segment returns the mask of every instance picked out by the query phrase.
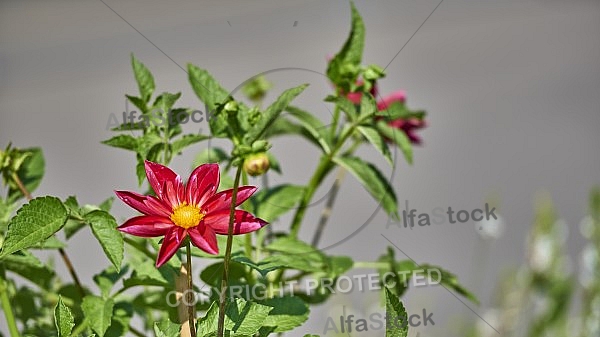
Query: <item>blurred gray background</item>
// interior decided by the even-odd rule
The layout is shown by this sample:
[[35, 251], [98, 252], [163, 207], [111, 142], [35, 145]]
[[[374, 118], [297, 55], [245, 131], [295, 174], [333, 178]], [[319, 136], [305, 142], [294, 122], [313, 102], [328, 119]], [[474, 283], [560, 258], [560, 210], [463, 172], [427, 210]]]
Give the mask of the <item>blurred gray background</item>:
[[[440, 0], [362, 1], [355, 2], [366, 23], [367, 35], [364, 64], [390, 65], [380, 87], [382, 96], [403, 88], [407, 93], [409, 107], [427, 110], [429, 127], [421, 132], [425, 145], [415, 148], [414, 165], [409, 167], [399, 156], [393, 180], [400, 204], [428, 213], [435, 207], [471, 210], [482, 207], [486, 200], [497, 200], [504, 223], [504, 233], [495, 240], [481, 241], [476, 223], [444, 224], [410, 230], [389, 225], [386, 216], [379, 211], [365, 229], [327, 253], [344, 254], [364, 262], [376, 259], [389, 244], [382, 233], [417, 262], [437, 264], [457, 274], [462, 283], [478, 295], [482, 305], [467, 304], [482, 317], [489, 309], [496, 281], [504, 271], [524, 263], [526, 237], [533, 217], [534, 199], [539, 190], [549, 192], [569, 229], [566, 240], [571, 258], [571, 271], [577, 274], [579, 255], [584, 241], [577, 227], [586, 211], [589, 188], [600, 182], [600, 112], [600, 2], [596, 0], [445, 0], [395, 59], [395, 55], [438, 4]], [[132, 52], [153, 71], [158, 91], [183, 92], [179, 105], [203, 109], [190, 87], [185, 72], [128, 24], [132, 25], [183, 68], [189, 62], [209, 70], [225, 87], [232, 90], [252, 75], [277, 68], [295, 67], [325, 73], [326, 57], [338, 51], [348, 34], [350, 22], [348, 1], [105, 1], [118, 15], [100, 1], [0, 1], [0, 147], [11, 141], [16, 147], [43, 146], [47, 164], [45, 179], [35, 195], [77, 196], [81, 203], [99, 203], [118, 189], [137, 190], [133, 154], [99, 144], [113, 134], [105, 129], [111, 112], [119, 115], [125, 108], [124, 94], [138, 94], [129, 62]], [[420, 312], [423, 307], [434, 313], [435, 326], [415, 329], [423, 336], [456, 336], [459, 324], [480, 324], [481, 320], [442, 287], [410, 289], [405, 301], [409, 312]], [[361, 226], [376, 210], [377, 204], [350, 175], [340, 192], [332, 220], [322, 239], [322, 247], [335, 243]], [[272, 151], [279, 156], [285, 176], [271, 175], [272, 183], [308, 181], [319, 155], [315, 148], [296, 137], [276, 140]], [[332, 90], [324, 77], [308, 71], [282, 70], [268, 76], [276, 85], [267, 102], [286, 88], [305, 82], [312, 84], [295, 103], [327, 120], [331, 117], [322, 99]], [[308, 325], [288, 335], [322, 334], [328, 314], [336, 318], [345, 310], [365, 317], [378, 310], [378, 293], [354, 293], [336, 296], [329, 304], [313, 308]], [[109, 263], [89, 232], [83, 231], [70, 241], [68, 250], [83, 281], [92, 287], [91, 275]], [[204, 142], [189, 149], [172, 166], [186, 177], [194, 155], [208, 145]], [[319, 203], [309, 210], [301, 235], [309, 241], [323, 205]], [[115, 201], [114, 214], [121, 219], [131, 216], [134, 211]], [[385, 164], [373, 150], [364, 148], [359, 153], [384, 168]], [[207, 131], [207, 124], [187, 124], [187, 132]], [[325, 195], [329, 185], [320, 188], [317, 199]], [[286, 218], [273, 227], [286, 229]], [[61, 263], [57, 263], [58, 271], [66, 275]], [[363, 335], [382, 336], [381, 331]], [[398, 258], [406, 257], [396, 249]]]

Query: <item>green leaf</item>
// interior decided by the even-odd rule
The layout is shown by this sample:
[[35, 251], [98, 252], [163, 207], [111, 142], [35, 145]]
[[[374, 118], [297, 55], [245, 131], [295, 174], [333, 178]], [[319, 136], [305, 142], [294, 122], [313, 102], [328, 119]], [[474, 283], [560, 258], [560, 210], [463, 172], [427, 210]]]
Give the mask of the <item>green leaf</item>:
[[106, 299], [106, 300], [96, 296], [89, 295], [84, 298], [81, 307], [85, 317], [93, 331], [100, 337], [103, 337], [106, 331], [111, 324], [111, 319], [113, 311], [114, 303], [112, 299]]
[[84, 218], [90, 225], [94, 235], [99, 242], [108, 258], [117, 270], [119, 272], [122, 263], [124, 252], [124, 243], [122, 235], [117, 229], [117, 224], [114, 218], [109, 213], [100, 210], [96, 210], [85, 215]]
[[137, 82], [141, 98], [144, 102], [148, 102], [154, 91], [155, 87], [154, 79], [150, 71], [146, 67], [143, 63], [139, 62], [132, 53], [131, 60], [135, 78]]
[[367, 190], [375, 200], [379, 201], [384, 210], [394, 219], [400, 219], [397, 210], [397, 201], [395, 193], [392, 187], [383, 175], [373, 164], [365, 162], [356, 157], [350, 156], [344, 156], [342, 157], [334, 157], [333, 161], [337, 164], [343, 167], [355, 176], [359, 181]]
[[2, 261], [2, 265], [5, 269], [17, 274], [30, 281], [38, 285], [44, 289], [48, 289], [50, 286], [55, 274], [52, 268], [42, 263], [37, 257], [25, 250], [6, 256]]
[[111, 290], [115, 283], [125, 275], [128, 271], [128, 267], [127, 265], [123, 268], [117, 272], [115, 268], [111, 266], [100, 273], [93, 276], [93, 281], [97, 284], [101, 291], [102, 297], [105, 298], [109, 297]]
[[264, 112], [260, 119], [249, 131], [245, 136], [245, 144], [250, 145], [261, 137], [268, 127], [279, 117], [281, 113], [291, 102], [294, 99], [305, 90], [308, 84], [304, 84], [284, 91]]
[[54, 310], [54, 315], [55, 325], [57, 329], [58, 333], [58, 337], [70, 337], [72, 330], [74, 326], [74, 319], [72, 314], [69, 308], [64, 304], [60, 295], [59, 296], [58, 302]]
[[[146, 113], [147, 111], [147, 106], [149, 95], [147, 99], [144, 99], [136, 96], [126, 95], [127, 99], [132, 103], [139, 109], [141, 113]], [[141, 123], [130, 123], [131, 121], [129, 122], [121, 125], [120, 128], [128, 127], [131, 128], [126, 130], [128, 130], [143, 129], [143, 124]]]
[[377, 106], [375, 101], [373, 97], [370, 93], [364, 93], [361, 97], [360, 108], [360, 114], [361, 120], [366, 120], [368, 121], [368, 125], [371, 125], [371, 117], [375, 114], [377, 110]]
[[[228, 301], [225, 312], [225, 329], [231, 331], [230, 336], [252, 336], [262, 327], [269, 313], [274, 308], [249, 301], [237, 298], [235, 301]], [[212, 336], [217, 331], [218, 315], [218, 303], [213, 302], [205, 316], [198, 320], [197, 326], [199, 337], [205, 337]]]
[[285, 184], [274, 187], [267, 190], [262, 190], [251, 199], [253, 204], [257, 205], [255, 215], [269, 222], [272, 222], [276, 220], [282, 215], [292, 209], [295, 205], [299, 203], [304, 193], [304, 187], [296, 185]]
[[410, 140], [402, 130], [392, 127], [385, 122], [381, 121], [376, 124], [377, 128], [382, 135], [386, 138], [394, 142], [401, 150], [406, 160], [411, 165], [413, 161], [412, 146]]
[[[385, 286], [386, 304], [386, 317], [390, 317], [386, 321], [386, 337], [406, 337], [408, 334], [408, 319], [405, 307], [393, 293]], [[399, 322], [400, 328], [394, 322]], [[399, 317], [401, 319], [396, 319]]]
[[259, 301], [258, 303], [266, 306], [273, 307], [264, 321], [263, 326], [274, 327], [273, 332], [282, 332], [291, 330], [301, 325], [308, 320], [309, 308], [300, 298], [291, 296], [285, 296], [283, 297], [277, 297]]
[[371, 127], [363, 126], [358, 126], [357, 128], [361, 134], [365, 137], [388, 162], [391, 165], [393, 165], [393, 162], [390, 151], [387, 144], [384, 139], [377, 130]]
[[420, 269], [431, 270], [438, 270], [441, 274], [441, 279], [440, 284], [448, 288], [453, 290], [476, 304], [479, 304], [479, 301], [475, 295], [469, 291], [459, 283], [456, 275], [440, 267], [427, 264], [420, 265]]
[[172, 148], [172, 152], [176, 154], [180, 153], [183, 149], [189, 146], [202, 141], [210, 138], [209, 136], [198, 134], [186, 134], [180, 138], [175, 141], [171, 144]]
[[[27, 154], [27, 155], [19, 166], [18, 170], [16, 173], [23, 184], [26, 190], [30, 193], [34, 192], [41, 182], [45, 171], [45, 162], [42, 150], [36, 147], [37, 148], [27, 148], [20, 151]], [[10, 203], [13, 203], [17, 200], [23, 197], [23, 195], [19, 188], [10, 184], [7, 198]]]
[[356, 107], [352, 102], [345, 97], [341, 96], [333, 96], [331, 95], [327, 97], [326, 96], [325, 101], [334, 103], [346, 114], [346, 118], [350, 121], [355, 121], [358, 115]]
[[181, 325], [172, 322], [167, 319], [160, 322], [154, 322], [154, 330], [156, 337], [179, 337], [180, 333]]
[[229, 155], [225, 151], [220, 148], [216, 147], [209, 147], [198, 154], [194, 160], [192, 166], [194, 168], [206, 163], [220, 163], [229, 159]]
[[15, 217], [10, 221], [4, 244], [0, 253], [0, 259], [17, 251], [28, 248], [48, 238], [62, 228], [66, 222], [68, 213], [59, 198], [47, 196], [34, 199], [17, 211]]
[[197, 96], [207, 105], [209, 112], [214, 113], [215, 110], [218, 104], [223, 102], [230, 96], [229, 92], [222, 87], [207, 71], [192, 64], [188, 64], [188, 78], [193, 89]]
[[331, 140], [330, 140], [327, 127], [317, 118], [310, 113], [293, 106], [289, 106], [285, 109], [288, 112], [299, 121], [301, 125], [317, 144], [319, 144], [325, 153], [329, 153], [331, 150]]
[[[179, 92], [175, 94], [165, 92], [156, 97], [153, 107], [159, 109], [158, 113], [162, 116], [166, 116], [172, 109], [172, 108], [181, 95], [181, 93]], [[169, 124], [169, 121], [165, 121], [165, 123]]]
[[328, 66], [327, 75], [335, 84], [340, 85], [342, 81], [346, 82], [344, 86], [348, 87], [355, 82], [357, 72], [361, 62], [365, 38], [365, 29], [363, 21], [353, 2], [351, 2], [351, 8], [352, 24], [350, 33], [340, 52], [333, 57]]
[[137, 139], [130, 135], [125, 134], [121, 134], [113, 137], [107, 140], [100, 142], [103, 144], [114, 147], [132, 151], [136, 151], [138, 144], [138, 139]]

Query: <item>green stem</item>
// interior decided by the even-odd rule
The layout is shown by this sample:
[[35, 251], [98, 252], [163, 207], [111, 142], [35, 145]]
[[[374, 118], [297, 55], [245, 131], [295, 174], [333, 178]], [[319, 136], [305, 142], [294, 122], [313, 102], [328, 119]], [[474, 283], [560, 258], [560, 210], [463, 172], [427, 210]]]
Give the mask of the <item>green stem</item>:
[[[331, 166], [333, 159], [337, 153], [343, 146], [346, 140], [351, 137], [357, 126], [364, 122], [364, 119], [369, 116], [364, 117], [360, 118], [342, 130], [340, 136], [331, 152], [322, 157], [317, 168], [310, 181], [305, 191], [302, 199], [292, 221], [291, 230], [291, 235], [293, 238], [297, 238], [301, 223], [304, 216], [306, 209], [318, 187], [331, 169], [333, 167]], [[336, 111], [340, 110], [336, 106]], [[356, 148], [353, 145], [351, 149]]]
[[195, 312], [193, 288], [192, 272], [191, 255], [191, 245], [190, 240], [187, 240], [186, 249], [187, 267], [186, 265], [187, 271], [187, 289], [186, 296], [188, 296], [187, 300], [188, 306], [188, 318], [190, 334], [191, 337], [196, 337], [196, 332], [194, 318], [195, 320]]
[[321, 217], [318, 224], [313, 237], [312, 244], [315, 248], [318, 244], [326, 224], [330, 217], [331, 216], [334, 203], [343, 180], [345, 176], [346, 170], [343, 168], [339, 168], [336, 177], [335, 181], [330, 191], [325, 207], [321, 213]]
[[353, 267], [355, 269], [372, 269], [385, 268], [389, 267], [389, 263], [387, 262], [354, 262]]
[[297, 209], [292, 222], [291, 229], [291, 235], [293, 238], [297, 238], [301, 223], [306, 211], [306, 209], [318, 187], [327, 174], [331, 168], [331, 156], [323, 156], [320, 161], [318, 166], [310, 180], [308, 185], [305, 190], [303, 197]]
[[11, 304], [10, 299], [8, 295], [8, 287], [7, 283], [4, 278], [4, 270], [1, 266], [0, 275], [0, 297], [2, 309], [5, 315], [9, 332], [11, 337], [19, 337], [20, 335], [16, 323]]
[[75, 326], [75, 327], [72, 331], [71, 336], [78, 336], [83, 333], [88, 326], [87, 323], [88, 322], [84, 319], [79, 325]]
[[219, 313], [217, 337], [224, 337], [224, 332], [225, 309], [226, 303], [226, 293], [228, 285], [229, 271], [229, 266], [231, 258], [231, 254], [233, 239], [233, 233], [235, 210], [237, 200], [237, 196], [243, 165], [239, 165], [237, 170], [234, 182], [230, 210], [230, 216], [228, 230], [226, 250], [224, 260], [223, 276], [221, 282], [221, 291], [219, 297]]
[[330, 128], [331, 140], [335, 136], [336, 130], [338, 126], [338, 122], [340, 114], [340, 110], [339, 105], [336, 105], [334, 109], [334, 113], [332, 122]]

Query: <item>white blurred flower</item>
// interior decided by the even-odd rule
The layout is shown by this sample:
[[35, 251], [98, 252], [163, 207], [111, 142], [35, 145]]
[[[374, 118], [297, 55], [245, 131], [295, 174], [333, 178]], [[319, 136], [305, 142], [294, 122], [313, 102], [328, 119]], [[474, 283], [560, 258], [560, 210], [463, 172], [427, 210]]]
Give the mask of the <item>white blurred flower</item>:
[[545, 235], [538, 238], [534, 241], [530, 258], [530, 264], [532, 269], [537, 272], [542, 272], [546, 270], [550, 267], [552, 261], [553, 251], [553, 241], [551, 237]]
[[483, 315], [483, 320], [477, 320], [477, 327], [478, 335], [487, 337], [490, 336], [497, 336], [496, 332], [490, 328], [490, 324], [493, 327], [498, 328], [501, 324], [500, 315], [501, 317], [501, 311], [495, 308], [491, 308], [486, 311]]
[[590, 239], [592, 238], [594, 230], [594, 226], [593, 219], [589, 216], [585, 216], [581, 221], [579, 225], [579, 226], [581, 233], [585, 238]]
[[580, 284], [584, 287], [588, 287], [594, 282], [595, 272], [596, 274], [595, 267], [598, 263], [598, 253], [595, 248], [592, 244], [587, 244], [581, 253], [580, 258], [580, 269], [579, 280]]
[[502, 236], [504, 229], [504, 221], [502, 217], [498, 215], [496, 219], [484, 220], [480, 222], [475, 222], [475, 228], [477, 232], [481, 237], [483, 239], [498, 239]]

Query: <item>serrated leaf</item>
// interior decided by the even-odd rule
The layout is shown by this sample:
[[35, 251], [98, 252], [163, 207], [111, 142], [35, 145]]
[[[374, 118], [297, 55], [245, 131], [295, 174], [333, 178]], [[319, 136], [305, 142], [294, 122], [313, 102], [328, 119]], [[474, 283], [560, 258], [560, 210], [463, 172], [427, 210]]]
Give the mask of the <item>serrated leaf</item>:
[[[269, 313], [274, 308], [249, 301], [246, 301], [239, 298], [228, 302], [226, 308], [225, 329], [231, 331], [230, 336], [252, 336], [262, 327]], [[205, 316], [198, 320], [197, 325], [199, 337], [207, 337], [217, 331], [218, 315], [218, 304], [214, 301]]]
[[0, 254], [0, 258], [20, 250], [28, 248], [46, 239], [61, 229], [64, 225], [67, 219], [68, 212], [62, 203], [59, 198], [47, 196], [34, 199], [17, 211], [17, 213], [9, 223], [8, 230]]
[[294, 99], [305, 90], [308, 84], [302, 84], [302, 85], [286, 90], [265, 110], [260, 119], [249, 131], [244, 138], [245, 144], [250, 145], [261, 137], [269, 126], [275, 121], [291, 102]]
[[100, 210], [96, 210], [85, 215], [84, 218], [90, 225], [94, 235], [99, 242], [108, 258], [115, 268], [119, 271], [121, 266], [124, 252], [124, 243], [122, 235], [117, 229], [117, 224], [114, 218], [109, 213]]
[[[389, 319], [386, 318], [386, 337], [406, 337], [408, 334], [408, 319], [405, 307], [391, 291], [385, 286], [386, 306], [386, 317], [389, 317]], [[394, 322], [399, 322], [400, 328]]]
[[385, 121], [381, 121], [376, 124], [377, 128], [382, 135], [388, 139], [394, 142], [401, 150], [406, 160], [411, 165], [413, 161], [412, 146], [410, 140], [402, 130], [389, 126]]
[[351, 156], [345, 156], [341, 157], [334, 157], [333, 161], [353, 174], [371, 195], [375, 200], [379, 201], [382, 207], [392, 218], [396, 219], [400, 218], [397, 212], [397, 201], [395, 193], [392, 187], [383, 175], [373, 164], [365, 162], [359, 158]]
[[113, 311], [114, 303], [112, 299], [106, 299], [106, 300], [96, 296], [89, 295], [84, 298], [81, 307], [85, 317], [93, 331], [100, 337], [103, 337], [106, 331], [111, 324], [111, 320]]
[[58, 337], [70, 337], [72, 330], [74, 326], [74, 319], [72, 314], [69, 308], [64, 304], [60, 295], [59, 296], [58, 302], [54, 310], [54, 315], [55, 325], [57, 329], [58, 333]]
[[346, 114], [346, 118], [350, 121], [355, 121], [358, 115], [356, 107], [352, 102], [345, 97], [333, 96], [327, 96], [325, 101], [334, 103]]
[[[327, 76], [331, 79], [333, 83], [340, 85], [344, 77], [348, 77], [345, 73], [344, 68], [350, 65], [358, 69], [361, 62], [364, 47], [365, 33], [364, 23], [353, 2], [351, 2], [351, 30], [349, 35], [341, 50], [330, 60], [327, 70]], [[355, 77], [346, 78], [346, 86], [351, 85], [350, 81], [354, 83]]]
[[135, 78], [138, 85], [139, 90], [141, 98], [144, 102], [148, 102], [154, 91], [155, 87], [154, 79], [151, 73], [146, 66], [135, 58], [133, 54], [131, 56], [131, 60]]
[[[143, 100], [145, 99], [136, 96], [126, 95], [126, 98], [132, 103], [139, 109], [141, 113], [145, 113], [147, 110], [147, 100], [149, 99]], [[143, 124], [141, 123], [131, 123], [131, 120], [130, 123], [121, 124], [124, 125], [128, 125], [131, 127], [140, 126], [141, 128], [139, 129], [143, 129]]]
[[179, 337], [180, 333], [181, 325], [174, 323], [167, 319], [160, 322], [155, 322], [153, 327], [156, 337]]
[[214, 112], [218, 104], [223, 102], [230, 96], [228, 91], [223, 88], [207, 71], [192, 64], [188, 64], [188, 78], [193, 89], [196, 94], [208, 108], [207, 113]]
[[[31, 193], [37, 189], [41, 182], [45, 171], [45, 162], [42, 150], [36, 147], [37, 148], [32, 148], [22, 149], [21, 152], [28, 154], [23, 158], [23, 162], [19, 165], [19, 169], [16, 173], [19, 178], [28, 192]], [[7, 200], [12, 203], [21, 198], [24, 197], [19, 188], [10, 183]]]
[[113, 137], [107, 140], [100, 142], [103, 144], [114, 147], [132, 151], [136, 151], [138, 144], [138, 139], [130, 135], [125, 134], [121, 134]]
[[330, 140], [327, 127], [317, 118], [311, 114], [305, 111], [293, 106], [287, 106], [286, 111], [290, 113], [290, 115], [294, 117], [299, 121], [301, 125], [312, 138], [312, 140], [318, 144], [322, 148], [325, 153], [329, 153], [331, 150], [331, 140]]
[[383, 137], [379, 134], [377, 130], [371, 127], [363, 126], [358, 126], [357, 128], [362, 135], [363, 135], [388, 162], [391, 165], [393, 165], [393, 162], [389, 148]]
[[269, 222], [272, 222], [276, 220], [282, 215], [295, 207], [300, 201], [304, 193], [304, 187], [296, 185], [285, 184], [274, 187], [267, 190], [262, 190], [251, 199], [256, 206], [255, 215]]
[[429, 270], [438, 270], [441, 274], [441, 279], [440, 284], [449, 288], [473, 302], [479, 305], [479, 301], [476, 296], [459, 283], [458, 279], [456, 275], [440, 267], [427, 264], [420, 265], [420, 269]]
[[309, 307], [300, 298], [291, 296], [286, 296], [282, 297], [276, 297], [264, 300], [258, 301], [258, 303], [266, 306], [273, 307], [264, 321], [263, 326], [274, 327], [273, 332], [282, 332], [291, 330], [301, 325], [308, 320], [308, 316], [310, 312]]
[[171, 144], [172, 148], [172, 152], [176, 154], [180, 153], [183, 149], [189, 146], [202, 141], [210, 138], [209, 136], [198, 134], [186, 134], [180, 138], [175, 141]]

